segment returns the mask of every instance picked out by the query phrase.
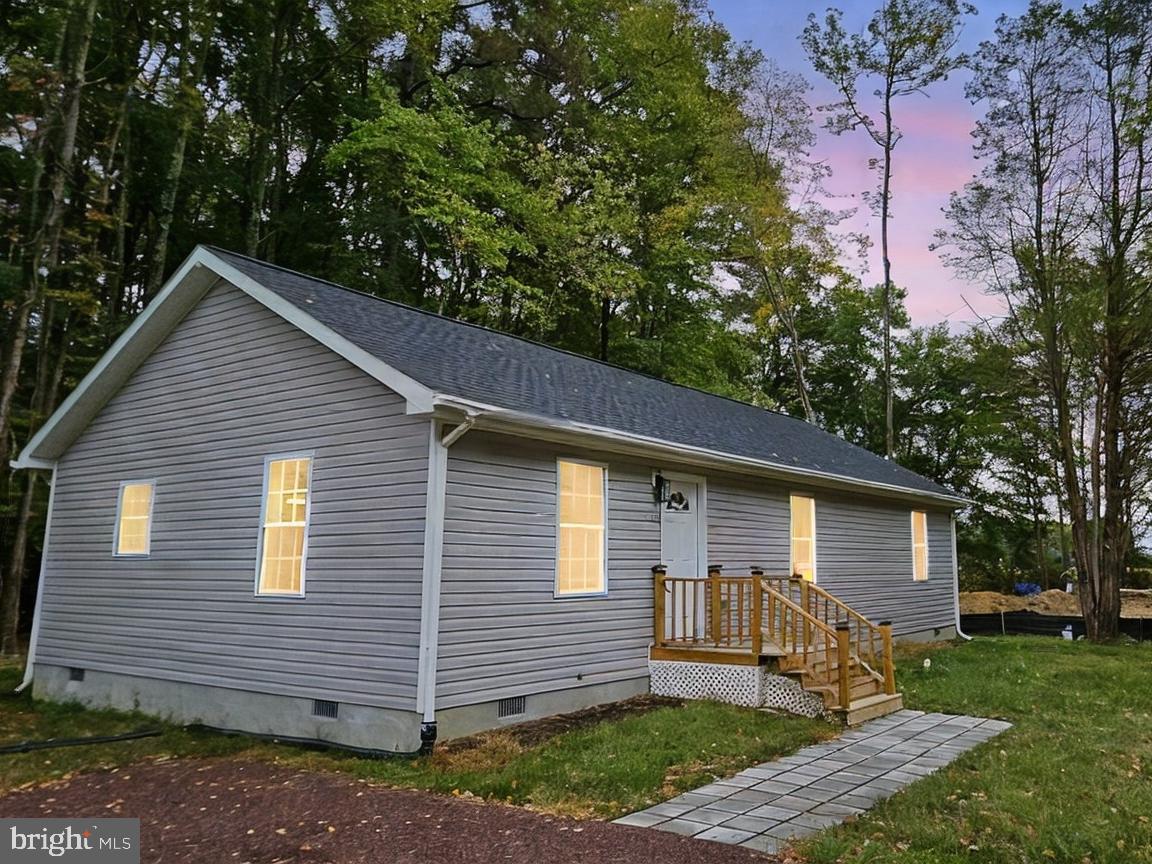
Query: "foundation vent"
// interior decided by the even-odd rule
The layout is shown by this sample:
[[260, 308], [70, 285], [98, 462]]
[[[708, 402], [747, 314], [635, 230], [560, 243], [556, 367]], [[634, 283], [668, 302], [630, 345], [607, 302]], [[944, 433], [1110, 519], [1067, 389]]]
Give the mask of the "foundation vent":
[[85, 672], [84, 668], [72, 667], [69, 670], [69, 680], [79, 682], [84, 681], [85, 677]]
[[335, 719], [338, 715], [339, 703], [334, 701], [319, 699], [313, 699], [312, 716]]
[[519, 696], [499, 700], [497, 714], [498, 718], [505, 718], [523, 715], [526, 711], [526, 696]]

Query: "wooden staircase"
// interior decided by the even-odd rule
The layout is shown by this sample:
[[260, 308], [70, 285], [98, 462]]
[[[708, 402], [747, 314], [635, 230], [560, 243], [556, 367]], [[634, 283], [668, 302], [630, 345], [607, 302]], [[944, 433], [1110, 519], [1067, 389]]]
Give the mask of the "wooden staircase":
[[857, 655], [849, 654], [848, 699], [846, 708], [841, 705], [838, 660], [833, 659], [831, 666], [822, 656], [806, 664], [801, 655], [784, 654], [778, 661], [780, 671], [787, 676], [795, 678], [805, 690], [819, 694], [829, 711], [838, 715], [850, 726], [899, 710], [903, 707], [902, 696], [899, 692], [891, 694], [885, 692], [884, 676], [863, 663]]
[[766, 638], [783, 652], [778, 662], [781, 673], [796, 678], [804, 689], [820, 695], [827, 709], [852, 726], [903, 708], [902, 695], [896, 689], [892, 659], [891, 622], [874, 623], [826, 590], [805, 580], [760, 577], [763, 582], [762, 590], [767, 596]]
[[663, 567], [655, 567], [655, 602], [653, 659], [673, 659], [732, 664], [775, 664], [779, 673], [797, 681], [804, 690], [819, 695], [826, 709], [851, 726], [901, 709], [904, 703], [896, 687], [892, 661], [892, 630], [890, 622], [874, 623], [825, 590], [799, 578], [768, 576], [755, 568], [746, 576], [723, 576], [719, 568], [711, 568], [708, 579], [668, 577]]

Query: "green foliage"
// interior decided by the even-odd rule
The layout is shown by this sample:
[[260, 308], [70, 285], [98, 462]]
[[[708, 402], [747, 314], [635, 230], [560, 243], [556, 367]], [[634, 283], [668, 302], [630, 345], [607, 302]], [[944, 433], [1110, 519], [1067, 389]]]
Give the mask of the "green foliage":
[[504, 732], [483, 734], [473, 749], [443, 750], [430, 758], [385, 760], [353, 757], [339, 751], [315, 752], [246, 738], [185, 730], [136, 714], [87, 710], [75, 704], [56, 704], [11, 694], [21, 674], [14, 663], [0, 666], [0, 744], [49, 738], [117, 734], [142, 728], [160, 728], [160, 737], [5, 756], [0, 790], [56, 779], [75, 772], [107, 769], [155, 758], [243, 755], [312, 770], [335, 770], [380, 783], [450, 793], [464, 793], [582, 817], [612, 818], [644, 807], [830, 736], [834, 729], [826, 723], [705, 701], [635, 713], [565, 732], [534, 745], [523, 744]]
[[658, 709], [567, 732], [534, 747], [526, 747], [497, 732], [482, 736], [478, 748], [455, 753], [450, 750], [429, 760], [378, 762], [332, 755], [290, 757], [291, 762], [346, 771], [366, 779], [443, 792], [469, 792], [475, 795], [572, 815], [612, 818], [642, 808], [831, 735], [834, 729], [825, 722], [776, 715], [710, 702], [687, 702], [682, 707]]
[[1152, 696], [1147, 677], [1152, 645], [1098, 646], [1043, 637], [981, 638], [960, 646], [929, 646], [906, 652], [897, 664], [897, 678], [911, 708], [1008, 719], [1015, 727], [877, 806], [861, 819], [821, 834], [801, 847], [812, 864], [887, 862], [934, 864], [973, 861], [1001, 864], [1048, 861], [1123, 864], [1152, 861], [1152, 830], [1146, 814], [1152, 803], [1152, 783], [1148, 783], [1152, 746], [1147, 730], [1152, 714]]
[[[1009, 411], [1012, 389], [1036, 397], [1029, 375], [1008, 375], [1010, 353], [937, 329], [911, 329], [896, 286], [890, 300], [852, 275], [837, 214], [816, 204], [828, 168], [810, 157], [814, 134], [807, 82], [734, 41], [699, 0], [494, 1], [481, 7], [444, 0], [243, 3], [227, 0], [102, 4], [94, 18], [70, 169], [55, 177], [65, 136], [65, 72], [77, 58], [86, 0], [11, 4], [0, 39], [0, 117], [0, 326], [11, 335], [21, 319], [30, 327], [20, 366], [5, 440], [18, 449], [144, 306], [160, 281], [198, 243], [219, 244], [368, 291], [806, 418], [876, 453], [885, 451], [885, 315], [891, 305], [895, 434], [894, 458], [976, 499], [997, 526], [1032, 518], [1051, 485], [1039, 434]], [[948, 30], [967, 7], [943, 0], [885, 3], [865, 34], [807, 34], [817, 71], [837, 76], [854, 67], [865, 82], [885, 44], [900, 58], [896, 87], [925, 87], [952, 68]], [[20, 489], [0, 463], [0, 548], [9, 548]], [[62, 185], [59, 236], [32, 241], [56, 180]], [[41, 286], [26, 252], [58, 249]], [[1099, 293], [1081, 292], [1080, 313], [1091, 308]]]

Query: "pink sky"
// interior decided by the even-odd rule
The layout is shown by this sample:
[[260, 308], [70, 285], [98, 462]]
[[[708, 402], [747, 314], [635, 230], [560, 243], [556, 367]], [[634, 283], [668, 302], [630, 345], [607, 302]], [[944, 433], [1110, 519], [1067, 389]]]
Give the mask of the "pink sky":
[[[978, 321], [968, 304], [980, 315], [996, 316], [1002, 303], [976, 285], [957, 279], [930, 247], [936, 231], [946, 225], [943, 213], [951, 192], [960, 189], [981, 167], [973, 158], [971, 132], [981, 109], [968, 103], [962, 90], [969, 73], [961, 72], [931, 89], [928, 97], [907, 96], [895, 105], [896, 123], [905, 135], [894, 153], [893, 216], [890, 223], [890, 255], [894, 280], [908, 290], [907, 308], [916, 326], [945, 321], [956, 331]], [[830, 85], [813, 70], [797, 40], [811, 11], [822, 17], [829, 3], [806, 0], [711, 0], [714, 13], [738, 41], [749, 41], [784, 68], [804, 75], [813, 87], [811, 102], [815, 107], [835, 100]], [[872, 216], [861, 194], [876, 187], [876, 176], [868, 167], [869, 159], [879, 156], [880, 151], [862, 130], [835, 136], [820, 128], [814, 156], [830, 165], [833, 174], [827, 186], [837, 208], [857, 207], [857, 214], [841, 226], [846, 230], [859, 231], [874, 239], [863, 278], [873, 284], [882, 280], [878, 218]], [[969, 52], [992, 34], [997, 14], [1020, 14], [1026, 6], [1025, 0], [978, 0], [980, 14], [967, 23], [960, 47]], [[861, 28], [879, 0], [843, 0], [835, 4], [844, 9], [846, 26]], [[859, 270], [861, 262], [844, 261]], [[871, 87], [860, 88], [867, 95]]]

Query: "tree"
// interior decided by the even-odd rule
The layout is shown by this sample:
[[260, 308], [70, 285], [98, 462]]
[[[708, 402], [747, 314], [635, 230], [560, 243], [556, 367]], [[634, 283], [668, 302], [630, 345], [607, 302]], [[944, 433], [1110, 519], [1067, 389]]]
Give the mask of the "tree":
[[1059, 4], [1036, 1], [1020, 19], [1000, 18], [995, 39], [979, 48], [969, 95], [991, 106], [977, 128], [977, 153], [986, 163], [982, 173], [950, 205], [952, 263], [1005, 297], [1010, 313], [998, 335], [1009, 347], [1015, 368], [1040, 398], [1022, 406], [1056, 464], [1069, 517], [1088, 636], [1098, 641], [1118, 634], [1120, 583], [1133, 548], [1134, 506], [1152, 465], [1152, 347], [1152, 294], [1147, 255], [1152, 237], [1148, 160], [1152, 146], [1152, 13], [1144, 3], [1107, 0], [1070, 15]]
[[[883, 339], [885, 410], [885, 454], [890, 458], [895, 455], [894, 390], [892, 363], [892, 314], [893, 286], [889, 248], [889, 222], [891, 215], [893, 153], [903, 134], [895, 123], [894, 102], [904, 96], [926, 93], [927, 89], [967, 62], [965, 57], [955, 52], [964, 14], [975, 14], [975, 7], [959, 0], [885, 0], [861, 33], [850, 34], [844, 27], [842, 11], [830, 8], [822, 24], [813, 13], [800, 39], [814, 67], [833, 84], [841, 100], [827, 107], [831, 112], [826, 125], [836, 135], [862, 128], [881, 151], [881, 158], [874, 163], [879, 175], [879, 192], [871, 198], [874, 212], [879, 216], [883, 279]], [[874, 94], [878, 101], [878, 119], [865, 106], [859, 93], [862, 82], [879, 78], [879, 85]]]

